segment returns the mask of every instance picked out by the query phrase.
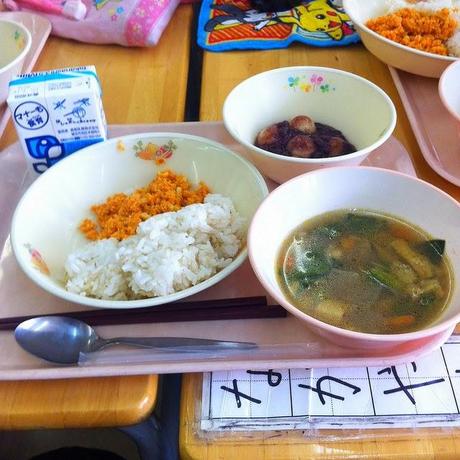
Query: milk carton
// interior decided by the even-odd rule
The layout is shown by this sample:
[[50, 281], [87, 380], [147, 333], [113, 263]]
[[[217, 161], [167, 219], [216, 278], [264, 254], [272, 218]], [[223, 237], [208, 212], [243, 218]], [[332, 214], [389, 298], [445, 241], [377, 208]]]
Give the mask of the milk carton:
[[102, 105], [100, 84], [94, 66], [88, 66], [20, 75], [10, 82], [7, 102], [12, 114], [17, 133], [29, 164], [34, 173], [41, 174], [61, 159], [86, 146], [105, 140], [107, 131], [105, 117]]

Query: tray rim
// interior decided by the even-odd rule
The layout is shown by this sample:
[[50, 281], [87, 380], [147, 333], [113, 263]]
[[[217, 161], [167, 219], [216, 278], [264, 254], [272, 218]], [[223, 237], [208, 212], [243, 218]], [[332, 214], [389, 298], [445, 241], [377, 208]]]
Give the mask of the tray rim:
[[430, 153], [431, 149], [430, 148], [431, 141], [426, 134], [426, 129], [422, 129], [422, 127], [418, 120], [408, 96], [405, 85], [403, 83], [399, 74], [401, 71], [393, 67], [389, 66], [389, 70], [403, 105], [421, 152], [425, 160], [428, 164], [435, 172], [448, 181], [456, 186], [460, 186], [460, 177], [451, 174], [442, 167], [439, 161], [436, 160], [436, 156]]
[[[220, 371], [227, 371], [248, 368], [254, 370], [308, 368], [338, 368], [355, 367], [359, 366], [374, 367], [403, 364], [415, 360], [432, 352], [440, 347], [452, 334], [455, 326], [436, 336], [434, 340], [427, 343], [415, 352], [411, 351], [398, 355], [392, 355], [376, 357], [358, 358], [335, 358], [334, 364], [328, 364], [328, 358], [296, 359], [270, 359], [251, 362], [246, 360], [223, 362], [219, 361]], [[8, 372], [7, 376], [2, 375], [4, 371], [0, 371], [0, 380], [22, 380], [82, 378], [95, 377], [93, 370], [98, 369], [97, 377], [160, 374], [177, 373], [177, 362], [172, 363], [136, 363], [128, 366], [124, 363], [116, 364], [107, 364], [100, 366], [59, 366], [50, 364], [50, 368], [26, 369], [16, 369]], [[181, 363], [181, 373], [201, 373], [215, 371], [216, 362], [203, 360]], [[148, 371], [148, 368], [154, 366], [155, 370]]]

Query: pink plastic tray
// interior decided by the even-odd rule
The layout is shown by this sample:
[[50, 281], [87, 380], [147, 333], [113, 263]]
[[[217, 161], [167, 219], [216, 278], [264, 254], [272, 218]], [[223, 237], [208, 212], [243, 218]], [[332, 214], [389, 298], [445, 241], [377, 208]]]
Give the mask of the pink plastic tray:
[[428, 164], [442, 177], [460, 187], [460, 126], [449, 113], [442, 103], [438, 91], [438, 79], [428, 78], [407, 73], [390, 67], [390, 71], [401, 98], [411, 125], [423, 155]]
[[[27, 73], [31, 72], [46, 42], [51, 30], [51, 24], [49, 20], [41, 16], [25, 12], [1, 12], [0, 14], [2, 18], [9, 19], [23, 24], [29, 31], [32, 37], [32, 43], [31, 48], [26, 58], [23, 66], [22, 73]], [[5, 103], [4, 105], [0, 105], [0, 137], [1, 137], [10, 117], [10, 112]]]
[[[231, 355], [208, 354], [158, 353], [135, 350], [123, 350], [112, 348], [88, 358], [83, 366], [56, 366], [35, 358], [18, 347], [11, 332], [0, 332], [0, 379], [34, 379], [181, 372], [195, 372], [249, 368], [257, 369], [307, 367], [330, 367], [392, 364], [409, 361], [436, 348], [446, 340], [452, 331], [448, 331], [432, 339], [409, 343], [395, 350], [377, 354], [364, 350], [346, 350], [331, 344], [316, 336], [299, 321], [291, 316], [287, 318], [174, 323], [110, 326], [98, 327], [101, 336], [131, 335], [186, 336], [232, 340], [253, 341], [261, 345], [258, 349]], [[18, 201], [30, 180], [26, 172], [25, 160], [18, 144], [14, 144], [0, 156], [0, 283], [0, 317], [62, 312], [80, 310], [81, 306], [65, 302], [47, 293], [36, 286], [26, 277], [16, 263], [9, 240], [9, 228], [11, 216]], [[181, 132], [205, 136], [227, 145], [233, 150], [239, 151], [240, 147], [232, 140], [221, 123], [183, 123], [177, 124], [122, 126], [111, 126], [110, 137], [138, 132], [160, 131]], [[266, 295], [247, 261], [243, 266], [219, 284], [197, 295], [194, 299], [202, 299]], [[415, 176], [414, 168], [406, 151], [395, 138], [390, 138], [387, 143], [369, 156], [365, 164], [395, 169]]]

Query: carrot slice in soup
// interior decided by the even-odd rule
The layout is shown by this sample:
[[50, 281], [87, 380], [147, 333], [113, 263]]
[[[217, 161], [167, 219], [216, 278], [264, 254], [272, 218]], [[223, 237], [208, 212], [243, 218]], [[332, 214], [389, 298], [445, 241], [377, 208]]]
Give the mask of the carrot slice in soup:
[[415, 317], [412, 315], [400, 315], [402, 316], [397, 316], [389, 318], [387, 321], [387, 323], [389, 327], [398, 328], [402, 328], [411, 326], [415, 321]]

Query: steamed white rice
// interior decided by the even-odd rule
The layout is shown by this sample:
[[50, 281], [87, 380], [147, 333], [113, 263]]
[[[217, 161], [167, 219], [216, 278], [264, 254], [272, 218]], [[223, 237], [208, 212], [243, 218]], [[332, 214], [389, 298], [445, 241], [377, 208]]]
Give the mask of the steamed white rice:
[[210, 194], [205, 197], [204, 203], [189, 205], [176, 212], [169, 212], [153, 216], [139, 225], [135, 235], [119, 242], [113, 238], [91, 242], [73, 252], [68, 256], [65, 267], [67, 277], [66, 290], [85, 296], [105, 299], [124, 300], [168, 295], [189, 287], [207, 279], [231, 263], [241, 248], [244, 236], [244, 221], [235, 210], [231, 199], [218, 194]]
[[444, 8], [452, 8], [460, 5], [460, 0], [422, 0], [418, 1], [408, 0], [386, 0], [386, 4], [388, 8], [388, 13], [392, 13], [403, 8], [409, 8], [431, 13]]
[[441, 9], [446, 8], [450, 9], [452, 16], [457, 20], [457, 26], [456, 30], [446, 43], [449, 55], [456, 57], [460, 57], [460, 0], [386, 0], [387, 14], [390, 14], [403, 8], [409, 8], [429, 13], [433, 13]]
[[447, 42], [447, 47], [450, 55], [460, 57], [460, 0], [455, 3], [456, 8], [454, 8], [452, 14], [457, 22], [457, 26], [456, 30], [452, 36]]

